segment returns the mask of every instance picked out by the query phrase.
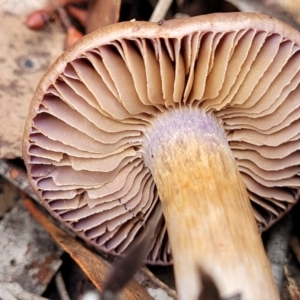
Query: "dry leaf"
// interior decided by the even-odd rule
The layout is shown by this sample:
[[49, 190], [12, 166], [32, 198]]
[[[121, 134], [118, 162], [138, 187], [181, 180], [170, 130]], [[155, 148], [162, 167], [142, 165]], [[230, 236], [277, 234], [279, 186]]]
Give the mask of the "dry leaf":
[[[1, 111], [0, 118], [0, 157], [13, 158], [21, 156], [21, 142], [25, 120], [33, 93], [39, 81], [50, 65], [63, 50], [64, 40], [65, 35], [60, 26], [53, 24], [43, 31], [37, 32], [29, 29], [24, 25], [25, 21], [20, 15], [15, 15], [11, 12], [13, 8], [17, 9], [19, 4], [23, 3], [23, 1], [10, 1], [13, 7], [9, 9], [7, 5], [0, 7], [0, 15], [1, 19], [0, 28], [0, 32], [6, 33], [1, 35], [0, 46], [1, 51], [0, 56], [1, 79], [0, 86]], [[31, 1], [26, 1], [28, 7]], [[24, 13], [29, 11], [24, 9]], [[2, 1], [0, 4], [7, 3]], [[6, 8], [9, 12], [5, 11]]]
[[46, 298], [35, 295], [23, 289], [20, 284], [16, 283], [11, 283], [1, 282], [0, 285], [0, 291], [1, 299], [10, 300], [47, 300]]
[[[40, 295], [44, 292], [52, 278], [59, 268], [61, 264], [60, 258], [62, 251], [56, 245], [45, 230], [39, 226], [24, 207], [20, 200], [10, 212], [6, 213], [0, 222], [0, 247], [1, 251], [0, 260], [0, 282], [5, 283], [9, 283], [16, 282], [20, 284], [22, 288], [35, 294]], [[2, 298], [6, 300], [7, 298]]]

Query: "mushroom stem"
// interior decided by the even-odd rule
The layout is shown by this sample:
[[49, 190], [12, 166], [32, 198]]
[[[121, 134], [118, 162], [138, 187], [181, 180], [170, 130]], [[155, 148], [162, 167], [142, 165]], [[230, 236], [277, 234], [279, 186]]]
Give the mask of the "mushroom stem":
[[155, 121], [153, 127], [149, 129], [145, 136], [145, 162], [152, 172], [162, 203], [172, 251], [177, 289], [179, 299], [198, 299], [201, 288], [201, 281], [199, 277], [199, 267], [213, 278], [222, 296], [227, 297], [240, 293], [243, 299], [279, 299], [279, 297], [253, 214], [248, 195], [225, 135], [213, 115], [205, 113], [198, 109], [180, 109], [166, 113]]

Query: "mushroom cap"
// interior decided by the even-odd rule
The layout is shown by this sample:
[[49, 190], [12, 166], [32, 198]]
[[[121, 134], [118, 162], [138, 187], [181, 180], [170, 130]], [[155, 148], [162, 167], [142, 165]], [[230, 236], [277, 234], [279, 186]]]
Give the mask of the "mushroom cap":
[[42, 79], [33, 98], [25, 128], [23, 144], [23, 154], [30, 182], [44, 205], [52, 214], [85, 240], [103, 251], [118, 255], [123, 253], [133, 241], [138, 242], [151, 218], [159, 216], [161, 229], [155, 238], [147, 259], [147, 263], [166, 264], [173, 262], [165, 224], [161, 209], [155, 183], [149, 170], [143, 162], [143, 138], [146, 130], [157, 116], [167, 111], [185, 106], [213, 112], [223, 127], [249, 195], [258, 227], [263, 231], [289, 210], [298, 199], [300, 182], [299, 176], [300, 122], [300, 50], [300, 36], [297, 31], [279, 21], [267, 16], [249, 13], [209, 14], [187, 19], [166, 21], [161, 24], [145, 22], [124, 22], [102, 28], [84, 37], [60, 57]]

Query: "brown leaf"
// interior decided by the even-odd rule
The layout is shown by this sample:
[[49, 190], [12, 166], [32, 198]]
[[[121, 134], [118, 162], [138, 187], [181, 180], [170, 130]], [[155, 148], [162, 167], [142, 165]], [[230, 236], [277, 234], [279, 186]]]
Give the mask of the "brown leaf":
[[[12, 14], [12, 9], [4, 12], [4, 9], [8, 9], [6, 5], [0, 7], [0, 15], [1, 19], [0, 28], [0, 32], [6, 33], [1, 36], [0, 45], [1, 52], [0, 57], [1, 78], [0, 87], [1, 108], [0, 121], [0, 130], [1, 134], [0, 141], [0, 158], [13, 158], [21, 156], [21, 144], [23, 129], [29, 106], [35, 88], [38, 82], [50, 65], [58, 55], [62, 53], [65, 35], [57, 24], [51, 24], [48, 29], [39, 32], [31, 30], [24, 25], [25, 21], [21, 16]], [[23, 1], [13, 2], [16, 9], [20, 6], [23, 7]], [[28, 7], [30, 6], [29, 1], [26, 1]]]

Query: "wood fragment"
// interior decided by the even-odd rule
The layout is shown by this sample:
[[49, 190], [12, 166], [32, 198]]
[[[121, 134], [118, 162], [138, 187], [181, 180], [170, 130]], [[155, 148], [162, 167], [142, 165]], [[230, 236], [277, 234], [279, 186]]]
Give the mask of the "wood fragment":
[[[62, 230], [48, 220], [29, 198], [23, 200], [26, 207], [36, 219], [50, 234], [57, 243], [69, 254], [85, 273], [98, 290], [102, 293], [104, 282], [105, 282], [110, 269], [109, 264], [99, 256], [93, 253], [67, 234]], [[124, 299], [129, 300], [136, 300], [141, 299], [148, 300], [153, 299], [146, 290], [135, 281], [131, 280], [123, 290]]]

